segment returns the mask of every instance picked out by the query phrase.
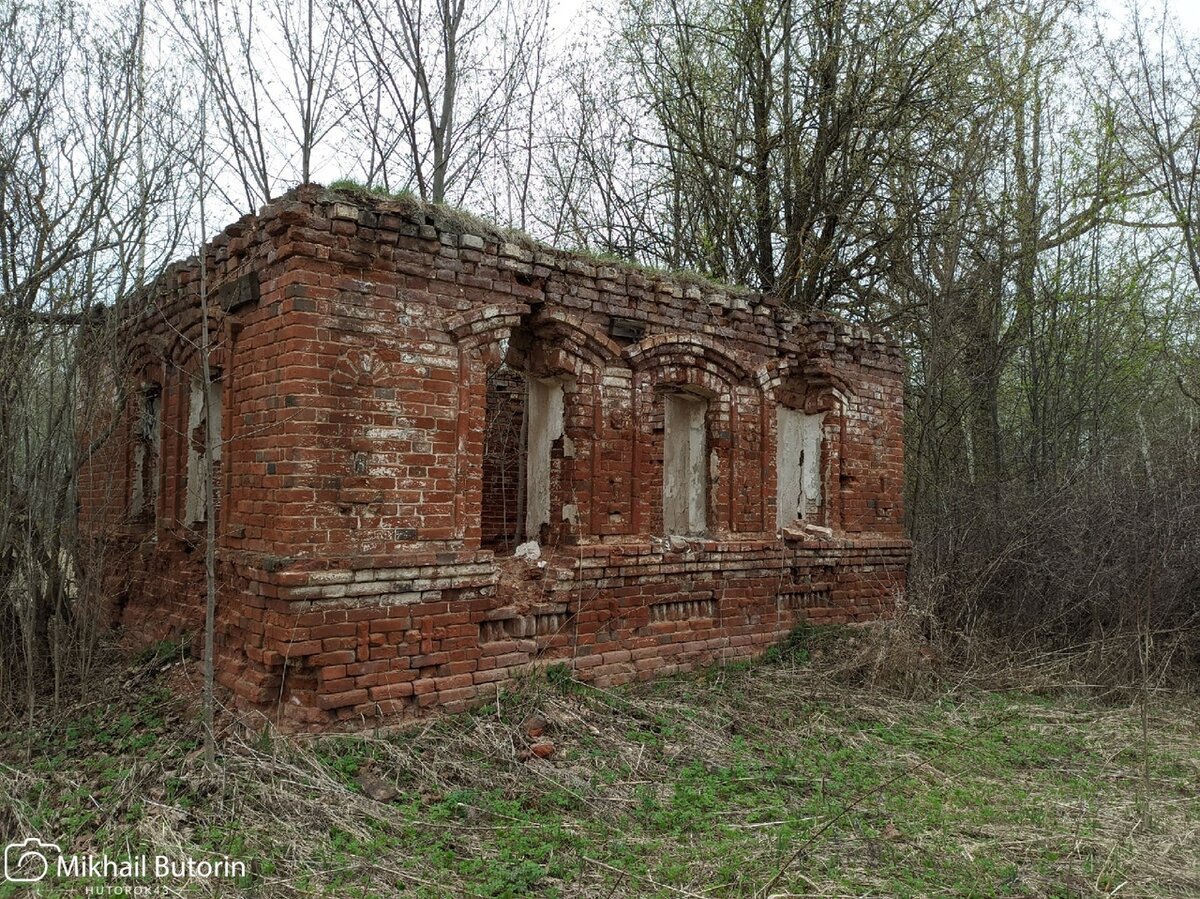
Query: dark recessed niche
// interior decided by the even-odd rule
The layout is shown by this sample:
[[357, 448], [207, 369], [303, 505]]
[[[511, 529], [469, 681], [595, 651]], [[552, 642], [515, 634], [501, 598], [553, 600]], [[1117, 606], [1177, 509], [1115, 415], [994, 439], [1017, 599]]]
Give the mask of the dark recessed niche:
[[644, 324], [633, 320], [620, 318], [612, 318], [610, 326], [610, 334], [618, 344], [627, 345], [634, 343], [641, 339], [645, 330]]

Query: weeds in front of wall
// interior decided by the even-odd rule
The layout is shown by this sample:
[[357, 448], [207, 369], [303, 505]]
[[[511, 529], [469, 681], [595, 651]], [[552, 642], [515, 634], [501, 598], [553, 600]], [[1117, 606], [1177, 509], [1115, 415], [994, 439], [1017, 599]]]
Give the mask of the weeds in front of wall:
[[[234, 889], [260, 896], [295, 896], [760, 895], [765, 886], [811, 894], [1038, 894], [1090, 894], [1189, 895], [1199, 888], [1193, 848], [1200, 836], [1194, 788], [1200, 765], [1194, 698], [1160, 696], [1143, 712], [1076, 693], [983, 688], [943, 670], [933, 686], [915, 692], [851, 683], [863, 669], [844, 667], [866, 643], [862, 628], [800, 629], [765, 659], [609, 691], [579, 683], [562, 664], [531, 671], [492, 703], [465, 714], [436, 716], [371, 733], [293, 737], [226, 718], [220, 774], [205, 773], [199, 751], [200, 730], [182, 682], [167, 690], [164, 679], [197, 676], [194, 663], [157, 667], [135, 692], [121, 687], [134, 668], [114, 673], [74, 715], [38, 728], [36, 764], [17, 763], [25, 735], [10, 730], [0, 737], [0, 789], [13, 800], [0, 809], [0, 837], [32, 832], [74, 846], [246, 859], [251, 869], [244, 883], [188, 886], [194, 896]], [[532, 720], [555, 749], [546, 760], [530, 755]], [[1152, 834], [1141, 823], [1146, 770], [1155, 819]]]

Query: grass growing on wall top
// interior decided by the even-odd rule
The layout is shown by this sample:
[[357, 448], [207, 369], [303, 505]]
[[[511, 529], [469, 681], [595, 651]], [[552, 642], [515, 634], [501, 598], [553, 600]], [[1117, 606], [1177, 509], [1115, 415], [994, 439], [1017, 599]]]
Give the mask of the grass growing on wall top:
[[525, 249], [573, 258], [598, 266], [608, 265], [636, 272], [647, 277], [732, 295], [756, 298], [758, 294], [746, 287], [727, 283], [690, 270], [657, 267], [629, 257], [586, 247], [554, 247], [518, 229], [503, 226], [452, 204], [427, 202], [408, 188], [394, 191], [364, 184], [352, 178], [342, 178], [331, 182], [325, 189], [346, 194], [351, 198], [400, 203], [414, 211], [425, 210], [437, 224], [459, 233], [470, 233], [519, 246]]
[[390, 191], [382, 187], [368, 185], [349, 178], [342, 178], [331, 182], [326, 188], [330, 190], [364, 194], [378, 199], [419, 202], [419, 199], [416, 194], [407, 188], [396, 191]]

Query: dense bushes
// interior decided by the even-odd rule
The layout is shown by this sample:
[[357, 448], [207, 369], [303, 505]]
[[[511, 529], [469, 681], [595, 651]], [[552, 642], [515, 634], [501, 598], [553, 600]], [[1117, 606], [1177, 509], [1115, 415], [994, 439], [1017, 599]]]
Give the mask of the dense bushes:
[[1147, 672], [1152, 678], [1193, 679], [1200, 664], [1200, 469], [1189, 451], [1179, 445], [1158, 448], [1151, 467], [1135, 455], [1089, 468], [1055, 486], [1043, 489], [1016, 480], [1002, 489], [963, 487], [919, 542], [913, 572], [911, 601], [930, 610], [950, 645], [969, 655], [998, 650], [1036, 653], [1072, 651], [1089, 676], [1108, 682], [1127, 682]]

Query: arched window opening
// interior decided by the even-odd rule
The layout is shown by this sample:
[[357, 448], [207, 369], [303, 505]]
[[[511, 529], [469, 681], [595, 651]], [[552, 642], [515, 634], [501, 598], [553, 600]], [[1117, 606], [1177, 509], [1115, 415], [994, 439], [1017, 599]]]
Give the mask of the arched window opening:
[[[211, 477], [214, 488], [214, 497], [220, 496], [216, 486], [220, 483], [222, 451], [222, 433], [221, 429], [223, 398], [222, 383], [214, 378], [208, 385], [208, 404], [209, 418], [205, 421], [204, 396], [204, 386], [200, 378], [192, 380], [186, 437], [187, 443], [187, 485], [185, 515], [185, 524], [192, 525], [206, 521], [208, 512], [206, 500], [205, 476]], [[213, 471], [206, 472], [205, 455], [207, 445], [212, 447]]]
[[527, 427], [525, 477], [526, 512], [524, 526], [524, 538], [546, 542], [551, 521], [551, 498], [552, 452], [555, 443], [564, 437], [564, 390], [562, 381], [528, 377], [526, 383], [526, 415]]
[[526, 381], [522, 373], [506, 364], [502, 364], [489, 372], [487, 381], [484, 441], [481, 537], [483, 545], [499, 549], [512, 549], [519, 540], [524, 500], [524, 450]]
[[160, 385], [152, 384], [142, 390], [141, 405], [134, 433], [131, 511], [134, 518], [147, 518], [152, 524], [156, 520], [161, 453], [162, 427], [162, 393]]
[[780, 529], [792, 526], [798, 521], [819, 526], [822, 522], [823, 487], [822, 480], [822, 441], [824, 412], [810, 414], [782, 403], [778, 408], [777, 429], [777, 525]]
[[664, 528], [668, 535], [696, 535], [704, 532], [707, 525], [707, 437], [706, 419], [708, 403], [704, 397], [684, 392], [664, 394], [663, 493]]

